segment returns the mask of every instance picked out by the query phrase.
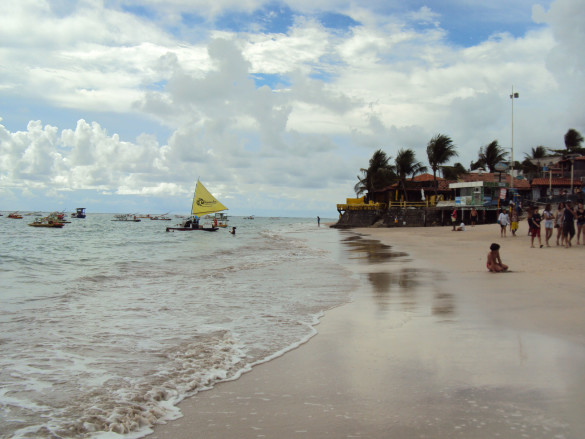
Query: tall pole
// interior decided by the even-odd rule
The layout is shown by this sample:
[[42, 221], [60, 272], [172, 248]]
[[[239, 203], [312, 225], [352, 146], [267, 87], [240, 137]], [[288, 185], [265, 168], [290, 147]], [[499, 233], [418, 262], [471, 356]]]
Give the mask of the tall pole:
[[514, 99], [519, 98], [519, 94], [514, 92], [514, 88], [512, 85], [512, 90], [510, 96], [512, 104], [511, 107], [511, 167], [510, 165], [511, 173], [511, 183], [510, 188], [512, 189], [514, 186]]
[[572, 196], [574, 192], [573, 191], [573, 187], [574, 169], [574, 158], [575, 157], [571, 158], [571, 192], [571, 196]]

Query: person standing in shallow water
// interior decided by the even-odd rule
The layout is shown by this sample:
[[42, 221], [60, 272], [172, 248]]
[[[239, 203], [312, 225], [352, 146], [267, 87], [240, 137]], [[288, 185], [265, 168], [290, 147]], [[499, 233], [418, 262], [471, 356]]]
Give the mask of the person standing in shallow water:
[[317, 218], [318, 226], [320, 226], [320, 218], [318, 215]]
[[489, 272], [500, 272], [507, 271], [509, 267], [507, 265], [503, 264], [499, 253], [500, 245], [496, 243], [492, 243], [490, 247], [490, 252], [488, 252], [486, 266]]

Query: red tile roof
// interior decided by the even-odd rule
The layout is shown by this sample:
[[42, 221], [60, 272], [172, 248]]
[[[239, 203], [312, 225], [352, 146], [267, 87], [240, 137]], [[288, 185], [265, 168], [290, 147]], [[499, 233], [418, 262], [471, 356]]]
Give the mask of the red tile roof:
[[[543, 186], [550, 186], [548, 185], [556, 186], [560, 186], [571, 187], [571, 178], [551, 178], [553, 179], [545, 178], [536, 178], [532, 180], [532, 185]], [[573, 186], [579, 187], [582, 185], [581, 180], [573, 179]]]
[[[411, 181], [424, 182], [429, 181], [433, 181], [434, 179], [432, 174], [427, 173], [423, 173], [418, 175], [411, 179]], [[445, 181], [445, 179], [437, 176], [437, 181]]]

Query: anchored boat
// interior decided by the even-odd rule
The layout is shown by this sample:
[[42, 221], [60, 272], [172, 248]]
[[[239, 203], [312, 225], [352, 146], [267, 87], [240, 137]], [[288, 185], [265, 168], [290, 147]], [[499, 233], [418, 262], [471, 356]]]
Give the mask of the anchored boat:
[[49, 215], [49, 216], [41, 218], [37, 218], [33, 223], [29, 223], [28, 225], [33, 227], [52, 228], [62, 228], [64, 227], [64, 223], [62, 222], [56, 217]]
[[76, 212], [75, 212], [71, 214], [71, 218], [82, 218], [80, 219], [86, 218], [86, 216], [85, 212], [86, 208], [76, 208]]

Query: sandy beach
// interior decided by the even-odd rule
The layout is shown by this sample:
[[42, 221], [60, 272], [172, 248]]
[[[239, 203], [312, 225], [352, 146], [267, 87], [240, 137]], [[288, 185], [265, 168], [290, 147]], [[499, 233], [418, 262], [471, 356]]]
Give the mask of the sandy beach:
[[[582, 277], [585, 246], [557, 247], [555, 238], [550, 248], [531, 248], [525, 222], [516, 237], [500, 238], [499, 225], [469, 226], [465, 232], [453, 232], [449, 227], [435, 228], [357, 229], [339, 232], [346, 245], [349, 257], [347, 265], [361, 281], [352, 303], [327, 311], [317, 327], [318, 334], [302, 346], [269, 362], [257, 366], [237, 380], [223, 383], [180, 404], [184, 417], [156, 428], [149, 439], [177, 438], [402, 438], [585, 438], [585, 289]], [[500, 243], [502, 260], [511, 267], [511, 273], [488, 273], [484, 265], [490, 243]]]

